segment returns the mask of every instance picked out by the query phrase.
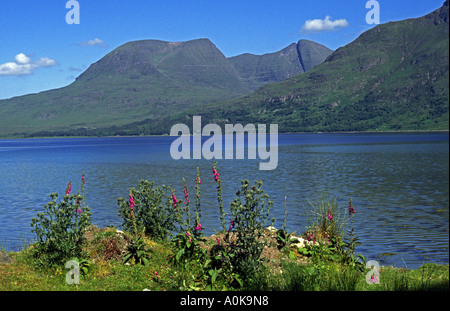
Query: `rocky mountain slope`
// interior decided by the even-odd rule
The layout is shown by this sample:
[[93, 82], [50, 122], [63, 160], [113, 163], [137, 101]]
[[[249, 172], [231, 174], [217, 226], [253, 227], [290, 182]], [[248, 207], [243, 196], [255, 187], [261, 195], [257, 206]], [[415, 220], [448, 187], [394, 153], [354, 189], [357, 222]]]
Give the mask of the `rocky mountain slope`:
[[[176, 112], [182, 112], [248, 94], [264, 84], [281, 81], [295, 74], [300, 73], [324, 61], [332, 51], [321, 45], [308, 41], [292, 45], [278, 52], [260, 56], [247, 54], [227, 59], [217, 47], [208, 39], [198, 39], [185, 42], [167, 42], [155, 40], [148, 40], [129, 42], [115, 49], [92, 65], [71, 84], [62, 88], [0, 101], [0, 136], [13, 135], [27, 135], [44, 131], [51, 132], [89, 131], [112, 126], [121, 126], [146, 119], [154, 120], [169, 116]], [[297, 45], [299, 50], [303, 54], [297, 54]]]

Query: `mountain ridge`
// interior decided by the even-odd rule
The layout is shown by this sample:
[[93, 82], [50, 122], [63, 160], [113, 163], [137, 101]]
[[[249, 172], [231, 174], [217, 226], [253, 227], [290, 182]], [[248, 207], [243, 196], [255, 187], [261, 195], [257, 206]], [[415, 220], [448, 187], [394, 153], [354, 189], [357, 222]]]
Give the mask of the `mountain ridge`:
[[[0, 101], [0, 135], [27, 135], [36, 132], [102, 128], [115, 125], [120, 126], [147, 118], [154, 119], [170, 115], [171, 113], [196, 108], [247, 94], [265, 84], [282, 80], [291, 74], [289, 65], [286, 61], [278, 68], [265, 65], [268, 69], [268, 80], [254, 82], [250, 76], [245, 80], [231, 62], [209, 39], [202, 38], [183, 42], [169, 42], [158, 40], [142, 40], [128, 42], [111, 51], [78, 76], [76, 80], [68, 86], [35, 94], [31, 94]], [[279, 51], [270, 54], [276, 58], [283, 53]], [[323, 61], [326, 56], [322, 57], [313, 61]], [[275, 69], [278, 74], [272, 74]]]
[[[349, 44], [336, 50], [322, 63], [304, 74], [296, 75], [283, 81], [266, 85], [251, 94], [210, 106], [166, 118], [155, 123], [142, 122], [127, 126], [108, 130], [122, 134], [159, 134], [168, 133], [172, 125], [180, 122], [191, 126], [193, 115], [202, 115], [202, 123], [215, 123], [223, 126], [226, 123], [279, 124], [279, 132], [331, 132], [354, 131], [402, 131], [449, 130], [449, 4], [447, 0], [442, 7], [422, 17], [381, 24], [365, 32]], [[141, 131], [135, 131], [138, 124]]]
[[[137, 120], [128, 119], [127, 123], [118, 122], [109, 126], [89, 123], [76, 127], [42, 129], [28, 132], [27, 136], [120, 135], [168, 134], [173, 124], [182, 123], [192, 126], [192, 115], [202, 115], [202, 123], [215, 123], [221, 125], [228, 123], [279, 124], [279, 132], [312, 132], [449, 130], [449, 26], [448, 17], [449, 5], [447, 0], [442, 7], [422, 17], [378, 25], [360, 35], [357, 39], [333, 52], [321, 63], [304, 73], [294, 75], [279, 82], [269, 83], [248, 94], [218, 101], [205, 105], [194, 105], [181, 99], [171, 105], [171, 111], [167, 115]], [[248, 74], [242, 80], [247, 86], [256, 87], [259, 79], [267, 77], [264, 70], [257, 71], [259, 58], [249, 54], [233, 59], [239, 61], [246, 57], [254, 60], [235, 70]], [[135, 103], [119, 103], [122, 112], [139, 108]], [[162, 110], [167, 103], [157, 103], [153, 107]], [[285, 48], [292, 54], [295, 43]], [[283, 62], [279, 62], [275, 68], [283, 68]], [[215, 95], [221, 90], [214, 88]], [[261, 73], [252, 76], [252, 71]], [[288, 55], [279, 51], [278, 55]], [[265, 55], [270, 59], [274, 55]], [[304, 63], [300, 68], [307, 68]], [[271, 74], [276, 77], [275, 70]]]

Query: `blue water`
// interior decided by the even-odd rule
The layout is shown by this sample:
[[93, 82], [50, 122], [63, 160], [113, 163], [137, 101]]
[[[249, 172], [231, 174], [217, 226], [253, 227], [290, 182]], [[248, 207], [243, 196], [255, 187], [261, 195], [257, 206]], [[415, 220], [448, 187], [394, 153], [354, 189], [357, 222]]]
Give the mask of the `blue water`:
[[[368, 259], [378, 260], [381, 264], [415, 268], [427, 262], [449, 263], [449, 137], [448, 133], [405, 134], [279, 134], [278, 166], [275, 170], [259, 171], [259, 159], [217, 160], [222, 179], [225, 207], [229, 205], [240, 185], [240, 179], [263, 180], [265, 190], [275, 204], [271, 212], [276, 219], [275, 228], [283, 225], [284, 197], [287, 196], [288, 220], [288, 231], [304, 232], [307, 225], [305, 210], [312, 203], [318, 203], [324, 195], [338, 198], [340, 208], [344, 211], [351, 196], [357, 213], [354, 217], [355, 232], [363, 244], [356, 249]], [[53, 192], [63, 193], [71, 179], [73, 191], [78, 191], [82, 172], [86, 174], [86, 203], [91, 207], [93, 223], [99, 226], [114, 225], [120, 228], [121, 220], [118, 214], [117, 198], [127, 196], [129, 187], [135, 187], [141, 179], [154, 180], [157, 185], [170, 185], [182, 198], [184, 176], [193, 192], [197, 166], [202, 178], [202, 223], [208, 234], [220, 229], [219, 214], [216, 197], [216, 186], [211, 171], [213, 160], [173, 160], [170, 154], [170, 146], [175, 137], [160, 137], [59, 138], [39, 139], [0, 140], [0, 247], [9, 250], [19, 250], [33, 239], [30, 224], [31, 220], [50, 199], [49, 194]]]

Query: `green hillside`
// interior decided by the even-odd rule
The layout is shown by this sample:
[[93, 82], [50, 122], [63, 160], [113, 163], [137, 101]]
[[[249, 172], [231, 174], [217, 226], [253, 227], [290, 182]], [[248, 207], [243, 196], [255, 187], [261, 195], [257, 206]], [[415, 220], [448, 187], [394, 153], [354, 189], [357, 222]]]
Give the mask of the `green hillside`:
[[341, 131], [433, 130], [449, 130], [449, 8], [447, 0], [441, 8], [423, 17], [379, 25], [364, 33], [353, 42], [337, 50], [327, 58], [325, 62], [305, 73], [294, 76], [282, 82], [266, 85], [250, 95], [205, 108], [192, 110], [189, 114], [183, 113], [161, 120], [157, 123], [142, 122], [108, 130], [120, 133], [169, 133], [171, 125], [181, 122], [192, 125], [191, 115], [202, 115], [202, 124], [209, 123], [247, 123], [278, 124], [280, 132]]
[[[324, 47], [303, 40], [276, 53], [259, 56], [247, 54], [228, 59], [207, 39], [178, 43], [151, 41], [131, 42], [118, 48], [93, 65], [70, 86], [57, 90], [0, 101], [0, 134], [15, 134], [25, 136], [81, 135], [127, 135], [168, 134], [172, 125], [181, 122], [191, 126], [193, 114], [202, 116], [202, 123], [247, 123], [278, 124], [281, 132], [424, 130], [449, 130], [449, 5], [447, 0], [441, 8], [423, 17], [379, 25], [367, 31], [351, 43], [333, 52], [324, 62], [314, 66], [319, 51], [327, 51]], [[266, 85], [251, 93], [260, 83], [280, 81]], [[284, 80], [297, 70], [301, 72], [306, 71]]]
[[[294, 74], [303, 72], [302, 68], [297, 68], [289, 62], [299, 63], [298, 56], [282, 61], [283, 67], [276, 66], [278, 59], [283, 59], [283, 50], [269, 55], [271, 67], [266, 68], [267, 78], [254, 84], [257, 79], [248, 74], [244, 79], [239, 71], [208, 38], [184, 42], [167, 42], [155, 40], [146, 40], [127, 43], [113, 50], [97, 62], [93, 64], [71, 84], [62, 88], [0, 101], [0, 136], [25, 136], [45, 132], [49, 135], [58, 135], [58, 133], [90, 132], [113, 126], [122, 126], [147, 119], [154, 120], [163, 118], [172, 114], [198, 108], [251, 93], [262, 85], [283, 80]], [[329, 50], [328, 54], [315, 55], [313, 66], [323, 62], [332, 51], [316, 43], [321, 52]], [[245, 66], [245, 62], [240, 61], [241, 65]]]

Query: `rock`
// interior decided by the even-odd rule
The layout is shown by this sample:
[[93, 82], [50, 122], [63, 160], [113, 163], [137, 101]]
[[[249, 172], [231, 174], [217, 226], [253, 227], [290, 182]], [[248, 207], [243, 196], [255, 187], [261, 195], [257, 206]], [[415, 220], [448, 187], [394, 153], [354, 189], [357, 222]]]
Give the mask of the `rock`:
[[318, 245], [318, 242], [309, 241], [300, 237], [292, 236], [291, 237], [290, 242], [290, 246], [297, 248], [304, 248], [308, 245]]
[[5, 251], [0, 251], [0, 264], [10, 264], [14, 262], [16, 260], [12, 256], [7, 254]]
[[267, 227], [266, 229], [272, 232], [276, 232], [277, 230], [275, 227], [271, 226]]

